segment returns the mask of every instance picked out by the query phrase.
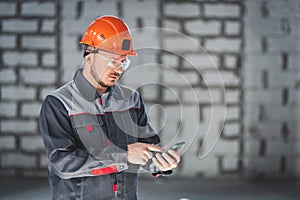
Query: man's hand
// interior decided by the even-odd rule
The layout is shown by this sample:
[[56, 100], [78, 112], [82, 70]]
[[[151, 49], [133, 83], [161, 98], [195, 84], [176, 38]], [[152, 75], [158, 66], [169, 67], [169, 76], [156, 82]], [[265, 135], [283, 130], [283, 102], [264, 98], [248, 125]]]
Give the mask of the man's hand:
[[155, 145], [144, 143], [143, 143], [137, 142], [139, 143], [135, 143], [128, 145], [127, 160], [129, 162], [133, 164], [137, 164], [144, 165], [146, 164], [148, 160], [153, 158], [153, 153], [152, 155], [151, 151], [161, 152], [164, 150], [160, 147]]
[[180, 158], [179, 154], [175, 151], [171, 149], [162, 154], [156, 153], [155, 157], [152, 158], [153, 163], [160, 169], [158, 170], [165, 171], [170, 170], [176, 168], [179, 162], [180, 162]]

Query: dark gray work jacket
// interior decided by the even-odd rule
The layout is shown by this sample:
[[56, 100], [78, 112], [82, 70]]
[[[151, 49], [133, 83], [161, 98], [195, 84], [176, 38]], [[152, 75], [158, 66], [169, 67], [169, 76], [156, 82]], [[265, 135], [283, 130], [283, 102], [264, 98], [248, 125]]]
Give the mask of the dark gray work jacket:
[[[137, 142], [142, 142], [154, 144], [158, 144], [160, 140], [149, 124], [143, 103], [139, 94], [135, 91], [129, 88], [117, 84], [106, 93], [101, 95], [96, 92], [92, 85], [86, 80], [82, 74], [82, 70], [78, 70], [75, 75], [73, 80], [47, 96], [43, 103], [40, 114], [40, 128], [49, 162], [49, 180], [52, 191], [52, 199], [57, 200], [88, 200], [121, 199], [132, 200], [137, 199], [137, 173], [141, 166], [128, 163], [126, 157], [127, 145]], [[148, 168], [144, 169], [153, 172]]]

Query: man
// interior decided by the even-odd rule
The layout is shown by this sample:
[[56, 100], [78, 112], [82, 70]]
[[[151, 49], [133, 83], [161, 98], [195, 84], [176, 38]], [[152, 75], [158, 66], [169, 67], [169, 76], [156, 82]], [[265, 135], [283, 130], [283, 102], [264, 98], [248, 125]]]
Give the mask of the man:
[[142, 170], [149, 171], [154, 175], [163, 174], [170, 174], [180, 161], [180, 157], [176, 151], [170, 150], [166, 152], [157, 145], [160, 141], [158, 136], [149, 125], [143, 102], [139, 94], [135, 91], [117, 83], [120, 76], [128, 66], [130, 62], [127, 56], [133, 56], [137, 55], [132, 49], [131, 37], [128, 27], [122, 20], [113, 16], [102, 16], [94, 21], [87, 29], [80, 43], [84, 45], [84, 67], [76, 72], [73, 80], [47, 96], [43, 103], [40, 115], [40, 128], [49, 161], [49, 180], [52, 191], [52, 199], [58, 200], [81, 199], [85, 200], [122, 199], [132, 200], [137, 199], [137, 171]]

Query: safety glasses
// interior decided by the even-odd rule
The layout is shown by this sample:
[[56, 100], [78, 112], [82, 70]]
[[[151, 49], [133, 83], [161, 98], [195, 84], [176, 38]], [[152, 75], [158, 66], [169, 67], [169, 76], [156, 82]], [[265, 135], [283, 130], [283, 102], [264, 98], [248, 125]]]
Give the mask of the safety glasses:
[[125, 71], [129, 66], [131, 62], [127, 57], [124, 60], [120, 61], [116, 59], [108, 58], [100, 54], [100, 53], [98, 52], [102, 50], [96, 49], [90, 52], [92, 53], [96, 53], [96, 55], [106, 62], [108, 67], [115, 68], [117, 70], [121, 68], [122, 68], [122, 71]]

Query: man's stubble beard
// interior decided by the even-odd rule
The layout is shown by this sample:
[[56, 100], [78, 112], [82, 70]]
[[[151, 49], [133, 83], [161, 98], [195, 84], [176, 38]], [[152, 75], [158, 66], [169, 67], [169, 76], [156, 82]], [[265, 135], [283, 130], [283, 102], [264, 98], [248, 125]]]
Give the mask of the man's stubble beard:
[[[95, 81], [101, 86], [107, 88], [114, 86], [112, 85], [108, 85], [106, 84], [102, 81], [99, 79], [98, 81], [98, 77], [95, 69], [95, 65], [92, 65], [90, 71], [90, 73]], [[116, 72], [115, 71], [114, 75], [119, 77], [120, 79], [121, 75], [122, 74], [120, 74]], [[114, 82], [116, 83], [118, 79]]]

